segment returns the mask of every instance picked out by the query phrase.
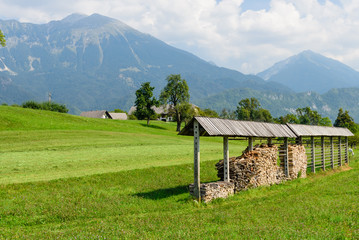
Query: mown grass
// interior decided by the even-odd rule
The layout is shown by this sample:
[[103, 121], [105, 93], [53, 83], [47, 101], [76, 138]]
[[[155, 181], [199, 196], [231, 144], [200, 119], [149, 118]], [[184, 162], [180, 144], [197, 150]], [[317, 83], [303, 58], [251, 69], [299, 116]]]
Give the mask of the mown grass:
[[[99, 239], [110, 238], [151, 239], [167, 238], [194, 239], [202, 238], [209, 239], [228, 238], [243, 239], [281, 239], [285, 238], [296, 239], [355, 239], [359, 237], [358, 190], [358, 165], [356, 161], [354, 170], [342, 172], [331, 171], [310, 176], [306, 179], [301, 179], [274, 186], [255, 189], [240, 193], [226, 200], [217, 200], [208, 204], [198, 204], [189, 197], [187, 186], [192, 180], [192, 164], [143, 169], [43, 182], [1, 185], [0, 190], [0, 203], [2, 207], [0, 211], [0, 238], [79, 238]], [[202, 164], [202, 181], [216, 181], [213, 161], [208, 161]]]
[[[144, 127], [142, 122], [113, 122], [72, 117], [74, 121], [67, 119], [71, 129], [61, 125], [62, 120], [54, 120], [50, 126], [39, 124], [36, 128], [35, 112], [27, 112], [29, 115], [5, 131], [0, 132], [0, 179], [0, 239], [203, 239], [359, 239], [359, 173], [359, 158], [352, 159], [350, 171], [333, 171], [321, 172], [304, 179], [300, 179], [275, 186], [258, 188], [239, 193], [225, 200], [216, 200], [208, 204], [200, 204], [192, 200], [188, 192], [188, 186], [193, 180], [193, 138], [177, 136], [174, 131], [174, 125], [155, 122], [152, 128]], [[201, 172], [201, 181], [206, 182], [217, 180], [214, 164], [222, 157], [222, 139], [201, 139]], [[230, 149], [235, 149], [239, 152], [244, 145], [235, 141]], [[86, 123], [76, 126], [76, 121], [89, 121]], [[48, 117], [56, 118], [50, 112]], [[23, 118], [14, 114], [14, 118]], [[158, 154], [165, 154], [163, 158]]]
[[[150, 126], [146, 125], [144, 121], [119, 121], [100, 119], [92, 119], [52, 112], [0, 106], [0, 128], [7, 129], [0, 132], [0, 183], [17, 183], [31, 181], [41, 181], [103, 173], [146, 168], [156, 166], [168, 166], [192, 162], [193, 154], [193, 137], [177, 136], [175, 123], [152, 121]], [[220, 159], [222, 155], [222, 138], [202, 138], [201, 151], [203, 161]], [[245, 144], [237, 141], [230, 144], [231, 151], [239, 155]]]

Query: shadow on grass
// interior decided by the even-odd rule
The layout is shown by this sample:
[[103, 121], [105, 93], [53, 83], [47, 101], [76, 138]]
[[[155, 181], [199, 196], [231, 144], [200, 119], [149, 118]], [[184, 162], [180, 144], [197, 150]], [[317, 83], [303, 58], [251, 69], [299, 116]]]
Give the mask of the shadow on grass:
[[170, 188], [160, 189], [148, 192], [142, 193], [138, 193], [133, 195], [135, 196], [148, 199], [157, 200], [158, 200], [185, 193], [189, 193], [188, 186], [176, 186], [178, 187]]
[[141, 126], [142, 124], [142, 126], [156, 129], [166, 130], [166, 128], [159, 126], [149, 124], [151, 125], [148, 125], [144, 123], [140, 123]]

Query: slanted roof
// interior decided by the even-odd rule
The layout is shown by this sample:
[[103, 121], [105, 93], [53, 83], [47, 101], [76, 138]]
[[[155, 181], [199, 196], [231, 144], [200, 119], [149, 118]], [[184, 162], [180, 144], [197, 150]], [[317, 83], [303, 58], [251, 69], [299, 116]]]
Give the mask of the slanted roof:
[[94, 111], [82, 112], [80, 115], [80, 116], [92, 118], [103, 118], [103, 116], [108, 116], [106, 117], [111, 118], [110, 114], [105, 110], [101, 110], [99, 111]]
[[[166, 105], [162, 105], [158, 107], [154, 106], [150, 107], [155, 111], [156, 114], [168, 114], [169, 110], [173, 107], [172, 106], [168, 104]], [[136, 106], [132, 106], [128, 112], [129, 115], [131, 115], [135, 112], [137, 108]]]
[[300, 136], [343, 136], [347, 137], [350, 136], [354, 136], [354, 135], [351, 131], [346, 128], [337, 127], [317, 126], [310, 125], [292, 124], [287, 124], [292, 131], [299, 137]]
[[178, 135], [188, 135], [193, 136], [193, 121], [197, 120], [200, 126], [200, 136], [217, 136], [240, 137], [284, 137], [295, 138], [297, 137], [291, 130], [287, 125], [270, 123], [248, 121], [244, 121], [224, 119], [203, 117], [194, 117], [182, 130]]
[[112, 112], [109, 113], [112, 119], [121, 120], [127, 120], [128, 118], [126, 113], [110, 113]]

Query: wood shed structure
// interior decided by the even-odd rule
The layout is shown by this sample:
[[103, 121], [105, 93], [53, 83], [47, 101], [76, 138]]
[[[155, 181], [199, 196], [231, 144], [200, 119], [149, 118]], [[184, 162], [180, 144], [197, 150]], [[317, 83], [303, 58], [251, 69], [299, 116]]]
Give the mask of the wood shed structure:
[[194, 117], [182, 130], [178, 135], [183, 135], [194, 136], [194, 195], [199, 201], [201, 197], [200, 168], [200, 137], [223, 137], [223, 158], [224, 182], [230, 182], [231, 178], [229, 168], [229, 153], [228, 140], [248, 140], [248, 151], [253, 150], [254, 141], [260, 139], [266, 139], [269, 144], [279, 143], [281, 147], [279, 149], [279, 156], [281, 159], [284, 172], [287, 177], [289, 176], [288, 143], [298, 144], [302, 144], [310, 149], [308, 157], [308, 165], [314, 173], [315, 169], [321, 167], [324, 171], [327, 166], [334, 168], [335, 165], [342, 166], [342, 159], [349, 164], [348, 151], [348, 137], [353, 135], [348, 129], [344, 128], [304, 125], [290, 124], [279, 124], [248, 121], [242, 121], [225, 119], [202, 117]]

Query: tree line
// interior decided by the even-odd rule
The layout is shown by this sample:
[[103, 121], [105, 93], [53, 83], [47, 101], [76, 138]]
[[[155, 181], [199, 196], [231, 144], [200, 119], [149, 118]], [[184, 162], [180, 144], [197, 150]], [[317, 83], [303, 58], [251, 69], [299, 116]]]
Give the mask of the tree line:
[[148, 125], [151, 118], [154, 119], [156, 115], [152, 107], [169, 104], [171, 106], [169, 113], [177, 123], [176, 131], [180, 131], [181, 123], [189, 121], [192, 117], [197, 116], [220, 117], [219, 118], [252, 121], [269, 122], [281, 124], [291, 123], [298, 124], [326, 126], [345, 127], [354, 133], [359, 130], [353, 119], [347, 110], [339, 109], [337, 118], [333, 125], [329, 117], [323, 117], [315, 110], [308, 107], [298, 108], [293, 112], [277, 118], [272, 117], [270, 111], [261, 107], [259, 100], [255, 98], [250, 98], [242, 99], [234, 111], [223, 109], [220, 114], [210, 109], [203, 110], [189, 103], [190, 96], [188, 86], [185, 79], [181, 78], [180, 74], [176, 75], [171, 74], [166, 78], [167, 84], [163, 89], [158, 100], [153, 95], [154, 87], [150, 87], [150, 82], [146, 82], [141, 85], [141, 88], [136, 91], [136, 98], [135, 105], [137, 109], [134, 114], [139, 119], [146, 119]]

